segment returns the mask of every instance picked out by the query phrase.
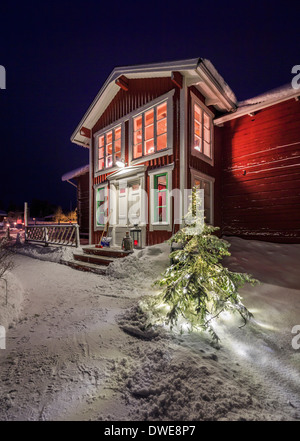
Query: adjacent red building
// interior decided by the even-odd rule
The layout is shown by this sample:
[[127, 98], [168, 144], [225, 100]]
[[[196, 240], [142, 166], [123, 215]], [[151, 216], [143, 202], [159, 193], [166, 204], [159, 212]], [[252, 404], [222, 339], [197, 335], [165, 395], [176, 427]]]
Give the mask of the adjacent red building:
[[206, 222], [220, 227], [222, 234], [265, 240], [289, 242], [300, 242], [300, 103], [298, 99], [300, 92], [289, 85], [278, 90], [238, 104], [233, 92], [210, 62], [204, 59], [193, 59], [181, 61], [116, 68], [108, 78], [71, 137], [73, 142], [89, 149], [90, 155], [88, 192], [89, 196], [89, 234], [91, 243], [97, 243], [109, 216], [111, 234], [113, 245], [120, 245], [126, 231], [136, 224], [142, 231], [143, 246], [159, 243], [169, 238], [182, 221], [187, 203], [186, 189], [196, 186], [203, 189]]

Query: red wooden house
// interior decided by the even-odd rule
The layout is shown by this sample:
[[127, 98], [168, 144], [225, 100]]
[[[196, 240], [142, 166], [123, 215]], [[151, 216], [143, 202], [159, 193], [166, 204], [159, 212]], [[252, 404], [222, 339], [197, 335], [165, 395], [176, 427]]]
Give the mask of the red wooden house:
[[141, 229], [143, 245], [151, 245], [168, 239], [181, 220], [186, 208], [187, 196], [183, 189], [190, 189], [195, 185], [203, 189], [206, 221], [220, 227], [221, 233], [266, 240], [300, 242], [300, 196], [299, 192], [300, 174], [299, 156], [300, 138], [300, 92], [289, 86], [246, 102], [238, 103], [232, 91], [210, 62], [204, 59], [192, 59], [180, 61], [116, 68], [108, 78], [72, 135], [71, 141], [90, 149], [89, 197], [89, 221], [90, 243], [98, 243], [110, 212], [110, 234], [115, 245], [120, 245], [126, 231], [137, 223]]

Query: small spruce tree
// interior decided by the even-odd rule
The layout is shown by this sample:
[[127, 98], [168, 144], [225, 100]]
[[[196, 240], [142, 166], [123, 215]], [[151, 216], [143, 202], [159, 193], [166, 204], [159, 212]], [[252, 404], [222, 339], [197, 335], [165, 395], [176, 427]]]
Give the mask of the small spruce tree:
[[170, 254], [171, 264], [162, 275], [162, 278], [155, 283], [164, 289], [162, 293], [163, 300], [170, 308], [166, 318], [168, 323], [175, 325], [180, 315], [189, 321], [192, 327], [199, 327], [209, 332], [214, 340], [218, 341], [219, 339], [212, 326], [211, 322], [213, 318], [217, 318], [223, 311], [237, 311], [246, 323], [252, 315], [242, 303], [237, 290], [246, 282], [253, 284], [257, 282], [252, 276], [244, 273], [231, 272], [220, 263], [225, 256], [230, 256], [228, 249], [230, 245], [227, 241], [219, 238], [214, 234], [219, 228], [204, 223], [204, 210], [199, 209], [201, 205], [200, 192], [193, 188], [190, 205], [185, 220], [185, 226], [172, 236], [169, 243], [176, 243], [178, 248]]

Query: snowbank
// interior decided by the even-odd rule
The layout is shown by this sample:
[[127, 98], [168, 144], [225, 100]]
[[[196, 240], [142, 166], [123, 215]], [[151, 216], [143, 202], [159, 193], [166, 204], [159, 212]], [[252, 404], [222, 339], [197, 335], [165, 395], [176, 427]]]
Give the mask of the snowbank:
[[[37, 259], [51, 262], [60, 263], [61, 260], [73, 260], [73, 256], [74, 248], [69, 246], [51, 245], [45, 246], [38, 244], [26, 243], [22, 243], [11, 248], [13, 252], [20, 254]], [[77, 250], [80, 248], [75, 249]]]
[[[8, 272], [4, 276], [4, 280], [0, 278], [0, 325], [5, 327], [7, 331], [7, 329], [16, 323], [19, 317], [22, 308], [22, 304], [24, 296], [24, 290], [18, 278], [14, 275], [13, 270]], [[7, 291], [6, 286], [5, 279], [7, 283]]]

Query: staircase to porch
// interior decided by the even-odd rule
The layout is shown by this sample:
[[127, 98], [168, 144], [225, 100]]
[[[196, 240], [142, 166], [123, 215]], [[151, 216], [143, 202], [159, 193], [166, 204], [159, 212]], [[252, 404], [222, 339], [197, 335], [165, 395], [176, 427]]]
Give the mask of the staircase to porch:
[[133, 252], [129, 251], [125, 251], [118, 247], [114, 248], [97, 248], [93, 245], [94, 246], [86, 246], [82, 247], [82, 251], [75, 251], [73, 254], [73, 260], [69, 261], [62, 261], [60, 262], [71, 267], [78, 270], [92, 272], [99, 274], [105, 275], [107, 266], [111, 263], [116, 259], [123, 258], [127, 256]]

